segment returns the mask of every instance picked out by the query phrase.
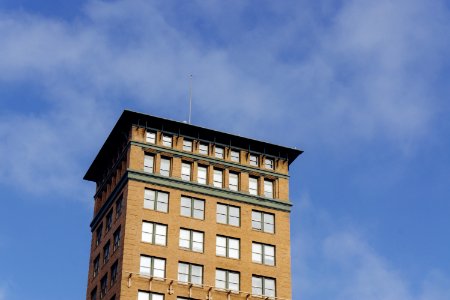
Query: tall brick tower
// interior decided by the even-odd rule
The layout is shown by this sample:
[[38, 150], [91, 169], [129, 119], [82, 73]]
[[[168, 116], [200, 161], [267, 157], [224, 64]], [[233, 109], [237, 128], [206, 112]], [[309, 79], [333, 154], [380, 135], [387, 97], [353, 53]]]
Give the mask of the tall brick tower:
[[94, 216], [90, 225], [92, 234], [87, 293], [87, 300], [105, 299], [110, 300], [241, 299], [291, 299], [290, 212], [288, 167], [302, 151], [131, 111], [124, 111], [83, 178], [96, 183]]

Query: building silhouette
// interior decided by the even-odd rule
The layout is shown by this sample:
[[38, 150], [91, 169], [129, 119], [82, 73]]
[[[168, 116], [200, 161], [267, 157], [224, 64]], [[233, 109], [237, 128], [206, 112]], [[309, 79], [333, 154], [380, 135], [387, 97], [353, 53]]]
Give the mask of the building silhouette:
[[92, 236], [87, 293], [87, 299], [128, 300], [219, 299], [291, 299], [290, 208], [288, 167], [303, 151], [126, 110], [122, 114], [83, 178], [96, 183], [94, 215], [91, 225]]

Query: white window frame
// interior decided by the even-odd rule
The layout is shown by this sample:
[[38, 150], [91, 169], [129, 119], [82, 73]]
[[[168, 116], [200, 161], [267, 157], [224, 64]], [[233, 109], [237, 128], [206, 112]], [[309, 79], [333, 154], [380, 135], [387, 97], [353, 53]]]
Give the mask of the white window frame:
[[240, 151], [238, 150], [231, 150], [230, 153], [230, 160], [234, 162], [238, 162], [239, 164], [240, 160]]
[[[227, 270], [223, 269], [216, 269], [216, 272], [215, 287], [219, 289], [238, 292], [240, 288], [240, 273], [236, 271]], [[231, 281], [233, 277], [238, 279], [234, 281]]]
[[168, 213], [169, 197], [169, 193], [161, 191], [150, 189], [145, 188], [144, 191], [144, 208], [156, 211]]
[[220, 169], [218, 169], [214, 168], [213, 179], [213, 185], [214, 187], [223, 188], [223, 180], [224, 170]]
[[168, 177], [169, 175], [170, 177], [171, 163], [171, 158], [161, 157], [160, 162], [160, 175]]
[[144, 172], [149, 173], [154, 173], [154, 155], [145, 154], [144, 159]]
[[[256, 296], [276, 297], [276, 279], [267, 277], [254, 275], [252, 277], [252, 294]], [[269, 288], [273, 285], [273, 289]]]
[[168, 225], [144, 221], [142, 223], [142, 228], [141, 241], [155, 245], [166, 246], [167, 244], [167, 237]]
[[259, 181], [257, 177], [250, 176], [249, 179], [249, 194], [258, 196], [259, 194]]
[[155, 144], [156, 142], [156, 132], [152, 131], [146, 131], [146, 142], [148, 143]]
[[225, 224], [237, 227], [241, 226], [240, 225], [240, 207], [225, 204], [219, 203], [217, 203], [216, 210], [216, 222], [220, 224]]
[[229, 172], [228, 188], [233, 191], [239, 191], [239, 173], [231, 172]]
[[249, 163], [252, 166], [259, 166], [259, 156], [254, 154], [250, 154]]
[[[202, 285], [203, 283], [203, 267], [202, 265], [192, 264], [191, 263], [179, 262], [178, 267], [178, 281], [181, 282], [187, 283], [191, 283], [195, 285]], [[180, 270], [183, 268], [187, 268], [187, 272], [186, 274], [186, 270]], [[184, 280], [183, 276], [185, 276], [187, 280]], [[200, 273], [198, 276], [198, 271], [200, 271]], [[196, 274], [194, 274], [194, 270]]]
[[[227, 236], [217, 235], [216, 238], [216, 256], [218, 256], [235, 259], [239, 259], [240, 257], [240, 239]], [[231, 244], [235, 245], [234, 246], [233, 248]], [[237, 247], [236, 249], [236, 245], [237, 243]]]
[[275, 246], [256, 242], [252, 242], [252, 262], [258, 263], [271, 266], [275, 266], [275, 257], [276, 253]]
[[138, 291], [138, 296], [137, 300], [164, 300], [164, 295], [162, 294], [150, 292], [140, 291]]
[[267, 198], [274, 198], [274, 181], [272, 180], [264, 179], [264, 196]]
[[187, 181], [191, 181], [191, 176], [192, 164], [188, 162], [182, 162], [181, 173], [181, 179]]
[[193, 141], [191, 140], [183, 139], [183, 150], [188, 152], [192, 152], [193, 150]]
[[224, 159], [225, 155], [225, 149], [224, 147], [216, 146], [214, 148], [215, 152], [214, 150], [214, 156], [217, 158]]
[[[263, 211], [252, 210], [252, 229], [264, 232], [271, 233], [275, 233], [275, 215], [271, 213], [261, 212]], [[273, 223], [270, 222], [271, 218], [273, 221]]]
[[209, 144], [200, 142], [199, 145], [199, 154], [205, 155], [209, 155]]
[[162, 137], [162, 145], [168, 147], [172, 147], [173, 143], [173, 137], [170, 135], [163, 134]]
[[204, 220], [205, 210], [205, 202], [203, 199], [199, 199], [185, 196], [181, 196], [180, 211], [180, 215], [183, 216], [197, 219], [202, 220]]
[[270, 158], [264, 158], [264, 165], [266, 169], [274, 170], [274, 159]]
[[181, 228], [180, 227], [179, 242], [179, 246], [180, 248], [189, 250], [195, 252], [203, 253], [204, 249], [204, 232], [189, 229]]
[[150, 277], [154, 277], [163, 279], [165, 278], [166, 270], [166, 259], [152, 256], [145, 255], [141, 255], [140, 258], [140, 272], [139, 272], [141, 276]]
[[[208, 168], [204, 166], [198, 166], [197, 169], [197, 182], [200, 184], [204, 184], [206, 185], [208, 181]], [[203, 175], [204, 173], [204, 176], [199, 176], [202, 175]]]

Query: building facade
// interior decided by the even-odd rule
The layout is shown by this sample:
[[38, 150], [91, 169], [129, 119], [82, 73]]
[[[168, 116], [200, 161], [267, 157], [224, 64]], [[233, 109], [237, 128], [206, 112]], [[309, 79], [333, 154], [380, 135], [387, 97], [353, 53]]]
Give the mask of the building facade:
[[291, 299], [290, 208], [288, 167], [302, 151], [135, 112], [124, 111], [85, 175], [84, 179], [96, 183], [94, 215], [91, 225], [92, 238], [88, 279], [87, 299], [125, 300], [226, 299]]

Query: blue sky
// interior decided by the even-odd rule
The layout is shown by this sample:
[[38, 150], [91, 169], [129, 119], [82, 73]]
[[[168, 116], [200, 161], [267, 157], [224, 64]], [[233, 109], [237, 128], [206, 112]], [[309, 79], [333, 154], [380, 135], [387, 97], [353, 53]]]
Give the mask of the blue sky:
[[86, 286], [94, 185], [81, 179], [121, 112], [126, 108], [181, 121], [186, 120], [188, 112], [188, 76], [193, 73], [193, 124], [303, 149], [305, 153], [291, 165], [292, 237], [294, 299], [375, 300], [450, 300], [450, 59], [450, 3], [438, 0], [282, 1], [60, 1], [0, 0], [0, 154], [3, 158], [0, 168], [1, 209], [0, 214], [0, 300], [43, 299], [84, 299]]

